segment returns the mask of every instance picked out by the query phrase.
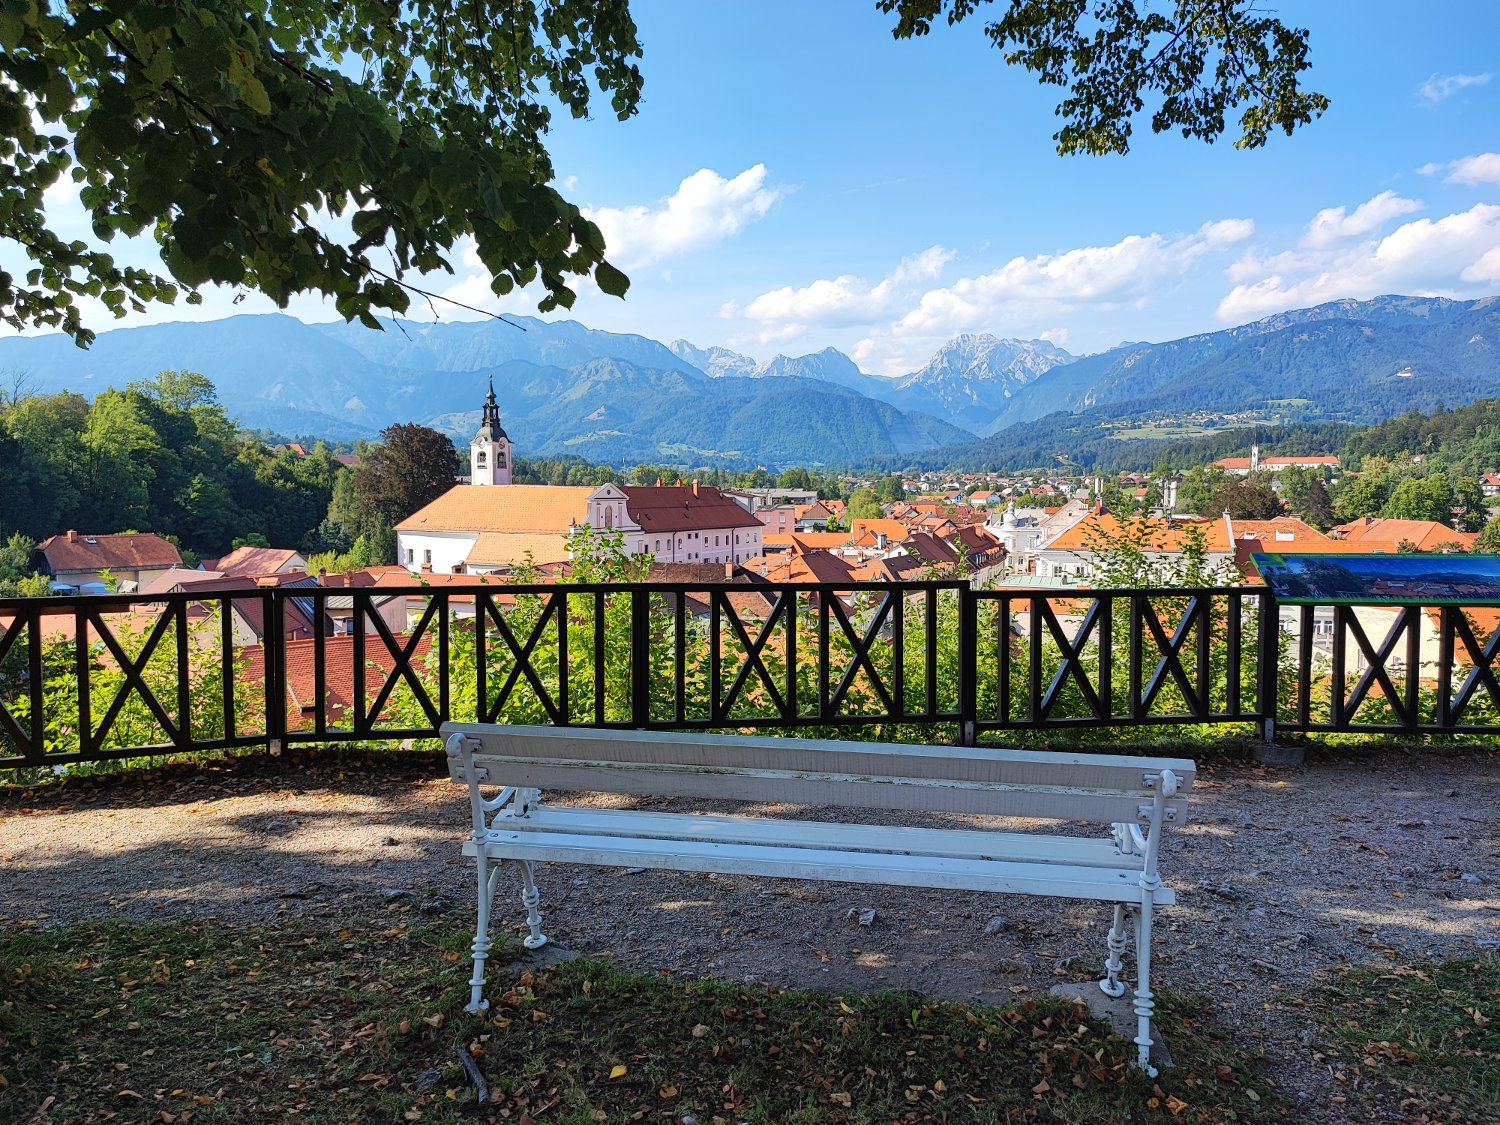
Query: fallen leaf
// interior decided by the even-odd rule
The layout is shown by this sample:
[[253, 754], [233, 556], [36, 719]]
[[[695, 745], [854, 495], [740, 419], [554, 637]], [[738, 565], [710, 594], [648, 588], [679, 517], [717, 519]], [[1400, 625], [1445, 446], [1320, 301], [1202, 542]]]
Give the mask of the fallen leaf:
[[836, 1092], [830, 1095], [830, 1101], [849, 1109], [852, 1104], [852, 1099], [850, 1094], [846, 1092]]
[[702, 1038], [706, 1036], [710, 1030], [708, 1026], [700, 1023], [694, 1026], [691, 1030], [692, 1037], [697, 1038]]
[[622, 1064], [617, 1064], [611, 1068], [609, 1076], [611, 1080], [625, 1076], [628, 1072], [628, 1068]]
[[1173, 1116], [1177, 1116], [1186, 1108], [1188, 1103], [1174, 1096], [1168, 1096], [1166, 1103], [1166, 1107]]
[[1044, 1094], [1051, 1089], [1049, 1083], [1044, 1079], [1033, 1086], [1031, 1092], [1038, 1095]]

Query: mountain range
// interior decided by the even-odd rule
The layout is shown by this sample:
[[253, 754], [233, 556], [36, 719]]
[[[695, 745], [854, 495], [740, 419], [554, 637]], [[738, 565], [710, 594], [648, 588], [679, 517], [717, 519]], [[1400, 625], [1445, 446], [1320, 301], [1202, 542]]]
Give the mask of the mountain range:
[[918, 461], [1008, 464], [1051, 434], [1069, 442], [1117, 420], [1261, 410], [1291, 400], [1304, 420], [1376, 421], [1411, 408], [1457, 404], [1500, 392], [1500, 297], [1472, 301], [1392, 296], [1285, 312], [1247, 325], [1162, 343], [1133, 343], [1081, 358], [1047, 343], [965, 334], [948, 342], [920, 369], [895, 379], [870, 375], [837, 349], [759, 362], [728, 349], [594, 330], [572, 321], [395, 322], [382, 333], [343, 323], [309, 324], [276, 314], [103, 331], [86, 352], [61, 335], [0, 338], [0, 369], [27, 372], [38, 390], [94, 393], [172, 368], [197, 370], [214, 380], [224, 406], [245, 425], [292, 436], [369, 437], [394, 421], [420, 421], [466, 439], [477, 425], [485, 378], [493, 375], [506, 426], [522, 456], [576, 455], [601, 462], [659, 461], [730, 466]]

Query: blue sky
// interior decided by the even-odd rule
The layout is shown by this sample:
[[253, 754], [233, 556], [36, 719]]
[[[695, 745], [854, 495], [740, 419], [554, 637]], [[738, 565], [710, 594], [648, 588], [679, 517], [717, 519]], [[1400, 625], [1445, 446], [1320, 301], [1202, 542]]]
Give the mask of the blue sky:
[[[1050, 340], [1081, 354], [1129, 340], [1162, 340], [1228, 326], [1324, 300], [1396, 292], [1469, 297], [1500, 293], [1500, 68], [1500, 5], [1488, 0], [1441, 0], [1417, 10], [1408, 2], [1286, 2], [1276, 14], [1312, 30], [1312, 86], [1333, 101], [1324, 118], [1255, 152], [1152, 134], [1143, 121], [1128, 156], [1059, 158], [1053, 150], [1055, 92], [1003, 63], [974, 22], [915, 41], [895, 43], [873, 3], [637, 0], [646, 94], [639, 115], [623, 125], [604, 112], [590, 122], [559, 121], [551, 143], [560, 184], [597, 219], [634, 286], [623, 303], [584, 286], [571, 316], [593, 327], [730, 347], [760, 359], [838, 346], [871, 372], [896, 375], [919, 367], [940, 343], [961, 331]], [[457, 255], [458, 277], [435, 279], [444, 292], [500, 312], [534, 313], [535, 294], [495, 298], [472, 255]], [[209, 293], [202, 309], [166, 308], [124, 324], [269, 310], [268, 301]], [[306, 299], [288, 310], [309, 321], [334, 318], [327, 305]], [[444, 319], [473, 318], [449, 307]]]

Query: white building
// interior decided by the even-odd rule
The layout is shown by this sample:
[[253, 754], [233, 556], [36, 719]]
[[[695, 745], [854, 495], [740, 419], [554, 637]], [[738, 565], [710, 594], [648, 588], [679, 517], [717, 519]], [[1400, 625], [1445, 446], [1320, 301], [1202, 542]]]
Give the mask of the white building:
[[482, 416], [481, 426], [471, 443], [471, 482], [475, 485], [510, 485], [512, 481], [512, 445], [500, 422], [497, 403], [491, 377]]
[[741, 563], [762, 553], [763, 522], [715, 488], [694, 483], [688, 486], [655, 486], [603, 485], [589, 497], [588, 522], [594, 529], [611, 529], [623, 533], [625, 550], [632, 554], [652, 554], [659, 562], [692, 563]]
[[458, 485], [396, 525], [398, 563], [413, 571], [479, 574], [506, 573], [529, 560], [536, 564], [565, 561], [571, 556], [573, 536], [581, 525], [621, 532], [628, 554], [650, 554], [663, 563], [741, 563], [762, 553], [763, 523], [713, 487], [604, 485], [600, 488], [512, 484], [513, 447], [500, 422], [492, 384], [484, 406], [481, 426], [471, 444], [471, 485]]

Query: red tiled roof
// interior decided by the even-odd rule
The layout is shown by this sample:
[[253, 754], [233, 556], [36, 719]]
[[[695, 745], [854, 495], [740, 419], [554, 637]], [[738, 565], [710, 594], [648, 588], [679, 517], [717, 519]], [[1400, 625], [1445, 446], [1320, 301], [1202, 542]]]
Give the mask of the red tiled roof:
[[133, 570], [167, 568], [182, 565], [182, 560], [177, 547], [159, 536], [151, 533], [84, 535], [71, 532], [44, 539], [35, 549], [46, 559], [46, 568], [52, 575], [102, 570]]
[[687, 486], [619, 486], [626, 496], [629, 515], [647, 532], [669, 533], [739, 527], [758, 528], [763, 526], [762, 521], [713, 487]]
[[947, 543], [926, 532], [914, 532], [901, 544], [908, 552], [928, 562], [940, 565], [951, 565], [958, 562], [960, 556]]
[[282, 572], [292, 566], [305, 567], [307, 559], [296, 550], [242, 546], [232, 551], [212, 564], [205, 562], [205, 569], [218, 571], [227, 575], [256, 577]]

